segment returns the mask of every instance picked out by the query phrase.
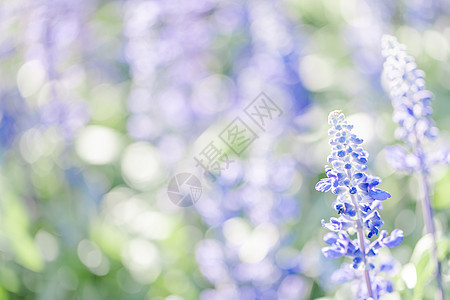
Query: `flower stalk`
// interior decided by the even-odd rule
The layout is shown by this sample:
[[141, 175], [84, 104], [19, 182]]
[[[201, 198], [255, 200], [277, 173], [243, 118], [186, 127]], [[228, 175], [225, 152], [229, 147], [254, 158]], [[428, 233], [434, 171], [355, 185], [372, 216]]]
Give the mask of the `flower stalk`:
[[405, 143], [408, 149], [398, 146], [387, 147], [387, 159], [391, 166], [398, 170], [410, 173], [417, 173], [421, 187], [421, 195], [420, 199], [426, 231], [432, 237], [432, 247], [430, 256], [436, 269], [435, 273], [438, 289], [438, 300], [444, 299], [444, 292], [442, 283], [441, 264], [437, 256], [437, 243], [436, 230], [433, 217], [434, 213], [431, 203], [431, 190], [429, 180], [429, 169], [435, 163], [439, 162], [448, 163], [445, 159], [441, 161], [432, 161], [422, 146], [427, 141], [432, 140], [438, 136], [438, 131], [431, 117], [432, 113], [431, 101], [433, 97], [432, 93], [426, 89], [424, 78], [425, 74], [422, 70], [418, 69], [413, 58], [406, 53], [406, 47], [398, 42], [396, 37], [385, 35], [382, 39], [382, 53], [385, 58], [384, 72], [389, 84], [390, 97], [394, 108], [393, 120], [399, 124], [395, 134], [397, 139]]
[[444, 300], [444, 291], [442, 282], [442, 278], [441, 263], [438, 258], [437, 253], [437, 242], [436, 231], [434, 221], [434, 213], [433, 208], [431, 204], [430, 190], [430, 186], [428, 180], [428, 173], [426, 169], [425, 163], [423, 159], [424, 155], [419, 143], [418, 152], [423, 154], [419, 157], [421, 157], [421, 170], [419, 173], [419, 178], [421, 185], [422, 195], [421, 200], [423, 217], [425, 225], [426, 232], [431, 235], [432, 243], [431, 256], [430, 254], [431, 259], [435, 265], [436, 270], [435, 272], [436, 276], [436, 280], [438, 288], [437, 296], [437, 300]]
[[[360, 249], [361, 249], [364, 268], [364, 276], [367, 289], [367, 290], [369, 297], [373, 298], [372, 286], [369, 272], [369, 268], [368, 263], [366, 258], [366, 254], [364, 237], [361, 214], [358, 208], [356, 211], [358, 219], [356, 220], [357, 232], [357, 236], [359, 241]], [[357, 207], [359, 206], [354, 196], [352, 195], [351, 194], [351, 199], [354, 206]]]

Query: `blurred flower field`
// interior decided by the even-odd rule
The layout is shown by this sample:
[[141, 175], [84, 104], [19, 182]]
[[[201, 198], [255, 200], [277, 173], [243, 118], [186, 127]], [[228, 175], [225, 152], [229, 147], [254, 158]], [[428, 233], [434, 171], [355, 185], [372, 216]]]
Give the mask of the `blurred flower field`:
[[[434, 266], [430, 257], [432, 243], [422, 217], [420, 177], [391, 168], [387, 147], [398, 144], [387, 75], [383, 70], [382, 35], [395, 35], [426, 75], [427, 89], [434, 94], [432, 115], [440, 136], [423, 146], [428, 150], [450, 149], [450, 2], [446, 0], [383, 1], [353, 0], [222, 0], [175, 1], [171, 0], [1, 0], [0, 5], [0, 261], [0, 299], [119, 299], [190, 300], [351, 299], [352, 283], [336, 283], [336, 272], [346, 258], [327, 259], [320, 249], [326, 246], [321, 220], [339, 216], [332, 195], [316, 192], [315, 184], [328, 175], [323, 171], [330, 151], [328, 113], [340, 109], [371, 156], [362, 163], [383, 180], [379, 187], [391, 195], [380, 210], [386, 231], [405, 234], [400, 246], [380, 248], [380, 256], [392, 258], [393, 291], [380, 299], [438, 299]], [[437, 256], [441, 263], [443, 290], [450, 296], [450, 173], [448, 163], [436, 165], [428, 172], [437, 241]], [[407, 157], [400, 150], [396, 157]]]

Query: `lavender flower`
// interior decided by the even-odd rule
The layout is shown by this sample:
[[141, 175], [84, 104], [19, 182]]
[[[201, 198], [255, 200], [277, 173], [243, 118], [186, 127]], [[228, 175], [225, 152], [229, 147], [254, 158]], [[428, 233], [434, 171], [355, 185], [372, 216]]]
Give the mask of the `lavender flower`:
[[395, 131], [396, 138], [403, 141], [410, 146], [426, 140], [435, 138], [438, 134], [438, 130], [435, 125], [431, 117], [432, 112], [431, 103], [433, 95], [430, 91], [426, 90], [424, 78], [425, 74], [422, 70], [418, 69], [413, 57], [407, 55], [404, 45], [398, 43], [396, 37], [384, 35], [382, 39], [382, 53], [385, 58], [384, 70], [390, 85], [390, 95], [394, 109], [393, 119], [401, 126]]
[[387, 148], [387, 160], [396, 170], [419, 173], [422, 186], [422, 207], [427, 233], [431, 234], [433, 242], [432, 256], [436, 264], [436, 277], [440, 293], [440, 300], [444, 297], [441, 275], [441, 265], [437, 258], [436, 237], [435, 228], [433, 220], [433, 210], [430, 199], [429, 169], [434, 164], [439, 162], [450, 163], [450, 156], [448, 150], [439, 150], [440, 153], [429, 155], [424, 149], [424, 143], [437, 137], [438, 131], [432, 118], [432, 112], [431, 101], [433, 97], [432, 93], [426, 89], [424, 79], [425, 73], [417, 67], [413, 58], [406, 53], [406, 47], [398, 42], [394, 36], [385, 35], [382, 39], [382, 53], [385, 58], [384, 71], [390, 86], [390, 96], [394, 109], [393, 120], [399, 124], [395, 134], [397, 139], [404, 142], [408, 149], [398, 145]]
[[413, 57], [409, 56], [406, 52], [406, 47], [398, 42], [396, 38], [385, 34], [382, 39], [382, 53], [385, 58], [384, 68], [384, 72], [389, 85], [390, 97], [394, 108], [393, 119], [399, 126], [395, 132], [395, 137], [399, 140], [404, 142], [408, 149], [398, 145], [389, 147], [387, 153], [387, 160], [395, 169], [410, 172], [427, 172], [432, 165], [438, 163], [450, 163], [450, 158], [449, 151], [445, 149], [441, 149], [436, 153], [432, 155], [427, 155], [423, 149], [423, 144], [436, 138], [439, 132], [432, 118], [432, 112], [431, 101], [434, 95], [426, 89], [424, 78], [425, 74], [422, 70], [418, 69]]
[[[380, 248], [385, 247], [391, 248], [399, 245], [403, 239], [403, 232], [396, 228], [388, 237], [388, 232], [384, 230], [380, 232], [383, 222], [378, 211], [382, 209], [382, 202], [392, 196], [388, 193], [376, 187], [382, 182], [380, 178], [367, 174], [367, 159], [369, 154], [360, 146], [364, 141], [351, 132], [353, 125], [348, 124], [344, 115], [339, 111], [334, 111], [329, 114], [328, 122], [332, 127], [329, 131], [332, 150], [328, 158], [331, 167], [327, 166], [325, 170], [327, 177], [319, 181], [316, 186], [316, 190], [323, 192], [331, 191], [338, 196], [334, 206], [340, 216], [336, 218], [331, 218], [329, 224], [322, 220], [322, 226], [332, 231], [324, 236], [324, 241], [330, 245], [321, 249], [326, 258], [335, 258], [346, 256], [353, 260], [352, 269], [345, 265], [334, 277], [342, 279], [359, 281], [357, 299], [370, 297], [377, 300], [382, 294], [392, 292], [392, 283], [376, 275], [389, 269], [393, 266], [376, 268], [373, 262]], [[377, 239], [372, 242], [368, 239], [378, 235]], [[353, 232], [357, 232], [357, 238], [352, 239]], [[365, 281], [365, 285], [361, 281]]]

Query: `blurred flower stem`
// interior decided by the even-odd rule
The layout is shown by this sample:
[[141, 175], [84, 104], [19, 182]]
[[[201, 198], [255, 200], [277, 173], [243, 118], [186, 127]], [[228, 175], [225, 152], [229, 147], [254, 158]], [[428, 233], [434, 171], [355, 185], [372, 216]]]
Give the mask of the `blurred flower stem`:
[[425, 163], [425, 156], [424, 152], [420, 143], [416, 143], [416, 153], [420, 160], [420, 166], [419, 179], [421, 186], [422, 195], [421, 198], [421, 202], [424, 222], [425, 224], [426, 232], [431, 235], [432, 240], [431, 259], [436, 267], [436, 278], [438, 287], [437, 300], [444, 300], [444, 292], [442, 282], [442, 278], [441, 263], [438, 258], [437, 253], [437, 245], [436, 232], [433, 217], [434, 214], [430, 199], [430, 185], [428, 179], [428, 174], [427, 169]]

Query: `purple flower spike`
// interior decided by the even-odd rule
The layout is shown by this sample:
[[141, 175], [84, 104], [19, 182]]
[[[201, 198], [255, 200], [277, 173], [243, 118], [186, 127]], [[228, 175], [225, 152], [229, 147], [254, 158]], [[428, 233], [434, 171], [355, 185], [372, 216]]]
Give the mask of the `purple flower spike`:
[[[431, 235], [432, 239], [431, 256], [436, 267], [435, 275], [438, 287], [439, 299], [444, 299], [444, 293], [441, 266], [437, 253], [437, 240], [433, 217], [434, 213], [431, 203], [430, 169], [434, 165], [439, 163], [450, 164], [449, 149], [439, 147], [433, 154], [425, 150], [424, 144], [437, 137], [438, 131], [432, 118], [432, 112], [431, 101], [434, 95], [426, 89], [424, 78], [425, 74], [422, 70], [418, 69], [413, 57], [409, 56], [406, 51], [406, 47], [398, 42], [394, 36], [385, 35], [382, 39], [382, 53], [385, 59], [384, 68], [384, 74], [389, 86], [389, 94], [394, 108], [393, 119], [399, 126], [396, 130], [395, 135], [398, 140], [403, 142], [408, 149], [398, 145], [386, 148], [386, 158], [393, 168], [403, 171], [420, 174], [420, 181], [422, 193], [421, 197], [423, 217], [427, 233]], [[391, 238], [387, 238], [387, 246], [391, 245], [395, 246], [401, 239], [399, 234]]]
[[[391, 197], [389, 193], [376, 187], [381, 184], [381, 179], [366, 173], [369, 154], [360, 146], [364, 141], [351, 132], [353, 126], [347, 123], [343, 114], [338, 111], [334, 111], [329, 114], [328, 123], [333, 127], [328, 131], [331, 136], [330, 143], [332, 149], [327, 161], [332, 165], [325, 167], [326, 178], [320, 180], [316, 185], [316, 190], [323, 192], [330, 191], [338, 197], [333, 204], [340, 218], [331, 217], [329, 224], [322, 220], [322, 226], [333, 232], [324, 235], [324, 241], [330, 245], [321, 249], [324, 256], [331, 259], [345, 256], [352, 259], [352, 265], [343, 265], [339, 275], [332, 276], [341, 281], [345, 278], [358, 280], [365, 278], [359, 285], [358, 295], [365, 295], [364, 299], [369, 298], [378, 299], [382, 295], [393, 291], [392, 283], [388, 280], [377, 277], [378, 273], [384, 271], [376, 267], [371, 261], [378, 255], [378, 249], [385, 246], [390, 248], [397, 246], [402, 242], [403, 234], [402, 230], [396, 229], [387, 238], [387, 231], [381, 231], [379, 238], [371, 244], [369, 239], [377, 235], [384, 223], [377, 209], [382, 209], [381, 202]], [[352, 239], [351, 235], [357, 231], [357, 238]], [[360, 276], [363, 271], [365, 276]], [[352, 275], [352, 271], [358, 273]]]
[[400, 125], [396, 132], [396, 138], [405, 142], [410, 145], [414, 145], [418, 142], [435, 138], [438, 134], [438, 130], [435, 126], [434, 122], [431, 117], [432, 110], [431, 106], [431, 102], [433, 95], [430, 91], [426, 90], [423, 71], [418, 69], [413, 57], [409, 56], [405, 50], [405, 46], [399, 43], [395, 37], [387, 35], [382, 37], [382, 53], [385, 58], [384, 69], [384, 73], [389, 84], [390, 88], [390, 95], [394, 109], [393, 120]]

